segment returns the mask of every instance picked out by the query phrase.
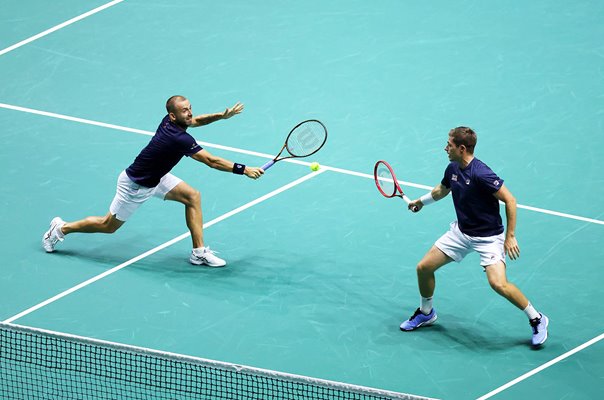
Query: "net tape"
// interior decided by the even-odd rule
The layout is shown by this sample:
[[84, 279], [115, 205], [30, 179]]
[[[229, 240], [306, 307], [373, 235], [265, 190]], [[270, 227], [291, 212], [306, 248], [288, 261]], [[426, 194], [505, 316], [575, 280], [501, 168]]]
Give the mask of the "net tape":
[[67, 398], [92, 399], [306, 399], [428, 399], [423, 397], [307, 377], [165, 352], [12, 324], [0, 323], [0, 398], [50, 399]]

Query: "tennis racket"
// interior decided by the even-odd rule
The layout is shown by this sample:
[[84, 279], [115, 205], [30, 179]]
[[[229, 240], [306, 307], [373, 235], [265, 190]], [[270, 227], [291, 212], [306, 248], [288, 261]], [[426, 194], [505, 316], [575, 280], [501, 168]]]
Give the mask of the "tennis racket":
[[[375, 183], [380, 193], [387, 198], [401, 197], [408, 205], [411, 201], [404, 193], [398, 182], [395, 174], [391, 166], [386, 161], [380, 160], [375, 164], [374, 171], [374, 175]], [[413, 207], [412, 211], [417, 212], [419, 208]]]
[[[268, 162], [261, 167], [265, 171], [279, 161], [290, 158], [302, 158], [307, 157], [315, 153], [321, 149], [327, 140], [327, 130], [323, 123], [317, 120], [307, 120], [300, 123], [293, 128], [288, 135], [283, 146], [280, 151], [274, 159]], [[281, 156], [285, 149], [285, 156]]]

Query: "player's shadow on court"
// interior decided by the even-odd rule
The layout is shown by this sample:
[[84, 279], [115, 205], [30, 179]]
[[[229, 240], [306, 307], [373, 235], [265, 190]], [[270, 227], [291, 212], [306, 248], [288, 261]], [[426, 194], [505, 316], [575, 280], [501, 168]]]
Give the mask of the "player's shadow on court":
[[423, 327], [413, 332], [400, 332], [410, 334], [437, 335], [445, 338], [459, 346], [463, 347], [476, 352], [487, 351], [505, 351], [517, 346], [530, 347], [530, 329], [526, 327], [525, 338], [519, 338], [518, 335], [506, 335], [506, 331], [502, 331], [496, 327], [483, 322], [475, 323], [448, 315], [443, 319], [441, 316], [434, 325]]
[[78, 249], [75, 250], [71, 249], [58, 249], [52, 253], [52, 257], [58, 257], [77, 258], [90, 261], [107, 266], [114, 267], [136, 256], [134, 255], [127, 254], [116, 249], [113, 251], [98, 251], [98, 249], [88, 249], [84, 250]]
[[[206, 266], [193, 265], [188, 261], [189, 257], [188, 251], [169, 252], [163, 253], [161, 251], [131, 263], [126, 268], [159, 275], [167, 274], [175, 276], [184, 275], [211, 275], [219, 272], [224, 277], [236, 275], [242, 273], [242, 268], [259, 268], [258, 263], [263, 264], [256, 255], [254, 263], [247, 259], [240, 260], [228, 258], [226, 268], [214, 268]], [[129, 261], [146, 252], [148, 248], [133, 249], [131, 243], [127, 242], [114, 243], [110, 246], [102, 246], [70, 249], [58, 248], [50, 257], [60, 257], [85, 260], [111, 268], [115, 267]], [[265, 260], [263, 262], [274, 263], [274, 260]]]
[[[441, 313], [435, 323], [406, 333], [397, 329], [396, 334], [393, 327], [391, 335], [382, 336], [383, 340], [387, 339], [388, 343], [400, 343], [409, 340], [417, 344], [416, 340], [430, 342], [432, 346], [441, 346], [445, 348], [461, 347], [474, 352], [486, 352], [507, 351], [515, 347], [525, 347], [532, 348], [530, 341], [530, 329], [527, 324], [523, 331], [522, 326], [518, 326], [518, 332], [511, 332], [511, 330], [502, 330], [500, 326], [496, 326], [485, 321], [477, 322], [453, 315]], [[389, 327], [402, 321], [390, 321], [383, 321]]]
[[209, 280], [217, 284], [224, 283], [231, 289], [244, 291], [249, 289], [256, 292], [259, 287], [269, 291], [291, 285], [293, 281], [298, 285], [305, 286], [303, 276], [308, 275], [308, 270], [297, 271], [284, 263], [281, 256], [254, 255], [250, 257], [231, 257], [225, 256], [227, 263], [226, 267], [214, 268], [202, 265], [193, 265], [188, 262], [188, 253], [174, 252], [170, 254], [157, 254], [141, 260], [129, 267], [137, 271], [159, 276], [163, 279], [198, 278], [204, 281]]

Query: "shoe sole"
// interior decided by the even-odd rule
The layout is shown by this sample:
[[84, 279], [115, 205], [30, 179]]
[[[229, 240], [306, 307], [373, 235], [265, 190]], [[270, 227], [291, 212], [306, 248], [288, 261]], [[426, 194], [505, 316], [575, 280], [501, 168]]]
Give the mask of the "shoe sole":
[[403, 329], [403, 327], [401, 326], [399, 327], [401, 331], [406, 331], [404, 332], [412, 331], [424, 326], [433, 324], [437, 319], [437, 315], [434, 316], [434, 317], [429, 320], [419, 324], [415, 327], [411, 329]]
[[225, 264], [218, 265], [214, 264], [210, 264], [203, 262], [198, 263], [191, 260], [188, 261], [193, 265], [200, 266], [206, 266], [212, 268], [221, 268], [226, 266], [226, 262]]
[[532, 346], [536, 347], [540, 346], [545, 343], [548, 337], [548, 330], [549, 322], [549, 318], [545, 316], [543, 316], [545, 319], [545, 335], [542, 341], [538, 343], [532, 343]]

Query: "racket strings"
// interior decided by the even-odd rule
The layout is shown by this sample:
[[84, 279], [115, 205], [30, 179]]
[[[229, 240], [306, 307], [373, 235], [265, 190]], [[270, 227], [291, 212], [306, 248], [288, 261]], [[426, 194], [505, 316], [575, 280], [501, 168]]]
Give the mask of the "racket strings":
[[384, 168], [378, 172], [380, 178], [379, 181], [380, 186], [384, 192], [390, 194], [390, 193], [394, 194], [396, 189], [393, 178], [388, 169]]
[[375, 174], [375, 180], [380, 189], [385, 195], [390, 196], [394, 196], [397, 191], [395, 180], [391, 171], [384, 163], [380, 162], [376, 167]]
[[286, 146], [289, 153], [294, 156], [302, 157], [307, 156], [319, 150], [325, 142], [327, 134], [323, 125], [317, 121], [307, 121], [296, 128], [292, 131], [287, 140]]

